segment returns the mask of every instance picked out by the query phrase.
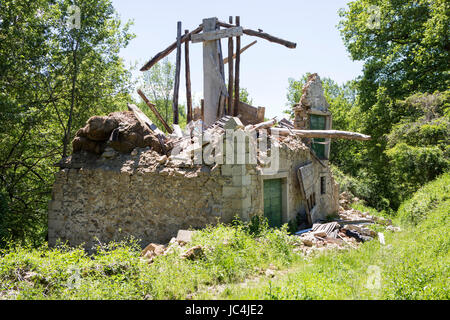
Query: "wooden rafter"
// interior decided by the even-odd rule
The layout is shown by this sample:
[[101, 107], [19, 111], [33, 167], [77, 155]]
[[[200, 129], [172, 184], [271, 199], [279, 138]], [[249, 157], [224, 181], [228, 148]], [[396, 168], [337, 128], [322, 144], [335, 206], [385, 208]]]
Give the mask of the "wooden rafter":
[[[154, 65], [162, 59], [168, 55], [174, 50], [175, 50], [177, 46], [177, 42], [176, 41], [173, 43], [168, 47], [164, 50], [158, 53], [141, 68], [140, 71], [146, 71], [148, 70]], [[201, 25], [195, 29], [187, 34], [183, 35], [181, 38], [181, 43], [183, 43], [189, 40], [191, 35], [194, 34], [200, 33], [203, 29], [203, 25]]]

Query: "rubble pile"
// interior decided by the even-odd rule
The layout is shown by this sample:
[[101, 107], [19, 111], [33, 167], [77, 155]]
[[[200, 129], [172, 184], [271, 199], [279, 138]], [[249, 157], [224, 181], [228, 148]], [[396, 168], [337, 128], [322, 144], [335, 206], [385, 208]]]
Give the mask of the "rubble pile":
[[107, 147], [122, 153], [129, 153], [137, 147], [142, 148], [149, 147], [159, 153], [163, 151], [160, 143], [154, 132], [147, 127], [142, 125], [134, 115], [133, 112], [126, 111], [124, 112], [114, 112], [106, 116], [94, 116], [89, 119], [84, 127], [78, 130], [72, 143], [74, 153], [85, 151], [97, 154], [101, 154], [106, 151]]
[[303, 230], [296, 233], [299, 239], [296, 243], [297, 248], [294, 251], [302, 251], [303, 254], [308, 255], [314, 252], [332, 249], [336, 249], [340, 250], [350, 248], [356, 248], [362, 243], [380, 237], [380, 242], [384, 244], [384, 236], [368, 227], [368, 225], [374, 224], [383, 225], [389, 231], [397, 232], [402, 230], [400, 228], [392, 225], [392, 221], [383, 217], [373, 216], [366, 212], [362, 212], [350, 207], [352, 203], [360, 200], [353, 196], [348, 192], [344, 192], [340, 194], [339, 220], [333, 222], [313, 224], [312, 228]]
[[[258, 129], [268, 129], [267, 137], [278, 146], [292, 150], [309, 149], [304, 143], [305, 139], [293, 135], [287, 136], [271, 136], [270, 127], [281, 128], [293, 128], [292, 122], [283, 118], [278, 124], [275, 118], [269, 121], [254, 125], [244, 126], [238, 117], [224, 116], [205, 129], [202, 120], [190, 121], [183, 130], [166, 135], [156, 128], [154, 124], [148, 125], [139, 120], [133, 111], [114, 112], [106, 116], [94, 116], [89, 119], [84, 127], [78, 130], [72, 142], [73, 150], [73, 155], [66, 159], [62, 159], [60, 165], [76, 167], [76, 161], [80, 162], [92, 160], [99, 155], [104, 159], [123, 158], [123, 155], [131, 154], [132, 157], [138, 155], [141, 163], [143, 159], [148, 165], [187, 168], [195, 167], [195, 156], [201, 151], [211, 153], [211, 157], [221, 156], [217, 152], [218, 143], [225, 140], [226, 130], [242, 131], [245, 135], [255, 130], [255, 135], [261, 140]], [[266, 152], [259, 150], [256, 155], [259, 166], [263, 166], [267, 164], [272, 143], [268, 143]], [[213, 158], [210, 163], [215, 163]], [[250, 143], [258, 143], [251, 140]]]

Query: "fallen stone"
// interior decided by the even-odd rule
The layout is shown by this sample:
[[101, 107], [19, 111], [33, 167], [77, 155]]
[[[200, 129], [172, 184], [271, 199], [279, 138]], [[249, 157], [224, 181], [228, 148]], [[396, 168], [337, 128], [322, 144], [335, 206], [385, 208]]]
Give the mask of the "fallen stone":
[[368, 236], [373, 238], [377, 237], [377, 232], [374, 231], [374, 230], [356, 225], [351, 225], [345, 225], [343, 229], [355, 231], [362, 235]]
[[224, 126], [224, 129], [227, 130], [232, 130], [243, 129], [244, 127], [244, 126], [239, 118], [235, 117], [233, 117], [227, 121]]
[[182, 258], [185, 259], [192, 260], [196, 260], [202, 258], [204, 255], [203, 247], [199, 245], [198, 245], [191, 248], [190, 248], [181, 255]]
[[152, 257], [156, 256], [161, 255], [163, 254], [165, 250], [165, 246], [163, 245], [152, 243], [151, 243], [145, 247], [141, 253], [142, 256], [147, 257], [151, 256]]
[[306, 239], [302, 239], [302, 242], [305, 246], [312, 247], [314, 243], [313, 242], [311, 239], [305, 238]]
[[324, 231], [315, 231], [317, 232], [313, 232], [313, 235], [316, 237], [324, 238], [327, 237], [327, 233]]
[[176, 239], [177, 241], [185, 244], [191, 242], [192, 240], [192, 236], [195, 232], [196, 231], [184, 230], [178, 230], [178, 231]]

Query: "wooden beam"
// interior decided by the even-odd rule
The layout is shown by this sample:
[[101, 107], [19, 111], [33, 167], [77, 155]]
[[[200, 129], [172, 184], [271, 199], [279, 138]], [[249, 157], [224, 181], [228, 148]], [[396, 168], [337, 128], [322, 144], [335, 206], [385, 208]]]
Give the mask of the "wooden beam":
[[[240, 99], [239, 92], [239, 88], [240, 66], [240, 36], [236, 36], [236, 55], [235, 74], [234, 99], [234, 112], [233, 116], [237, 116], [239, 112], [239, 103]], [[240, 18], [241, 17], [237, 16], [235, 18], [236, 26], [240, 26]]]
[[128, 104], [128, 109], [133, 112], [133, 113], [137, 119], [141, 124], [143, 127], [147, 127], [157, 135], [158, 135], [164, 138], [165, 141], [166, 137], [164, 133], [159, 129], [157, 127], [137, 106], [133, 104]]
[[138, 88], [137, 92], [141, 97], [150, 109], [155, 115], [162, 124], [168, 133], [170, 134], [172, 133], [172, 129], [170, 127], [166, 122], [162, 116], [160, 114], [156, 108], [156, 106], [149, 101], [143, 92], [139, 89]]
[[[296, 48], [296, 43], [291, 42], [271, 35], [263, 32], [261, 31], [255, 31], [251, 29], [243, 29], [243, 33], [252, 36], [256, 36], [262, 38], [271, 42], [277, 43], [285, 46], [289, 48]], [[218, 24], [223, 27], [230, 28], [235, 27], [231, 24], [229, 24], [218, 20]]]
[[243, 28], [241, 27], [233, 27], [231, 28], [230, 28], [200, 33], [201, 34], [193, 34], [191, 37], [191, 41], [194, 43], [217, 40], [223, 38], [235, 36], [241, 36], [243, 33]]
[[[234, 58], [233, 49], [233, 38], [229, 36], [228, 41], [228, 58], [229, 62], [228, 71], [228, 106], [227, 115], [232, 115], [234, 114], [233, 109], [233, 84], [234, 78], [233, 71], [234, 67], [233, 56]], [[231, 15], [229, 18], [229, 21], [231, 24], [233, 19]]]
[[179, 122], [178, 102], [179, 90], [180, 79], [181, 59], [181, 21], [178, 21], [177, 26], [177, 47], [176, 60], [175, 79], [173, 98], [173, 124], [178, 124]]
[[272, 126], [277, 124], [277, 122], [276, 117], [270, 120], [253, 125], [252, 128], [254, 130], [266, 129], [272, 127]]
[[244, 33], [251, 36], [256, 36], [262, 38], [271, 42], [277, 43], [285, 46], [288, 48], [296, 48], [296, 43], [295, 43], [275, 37], [269, 34], [262, 32], [256, 31], [249, 29], [244, 29]]
[[[177, 43], [175, 40], [175, 42], [165, 49], [157, 54], [143, 66], [140, 70], [141, 71], [146, 71], [150, 69], [150, 68], [177, 48]], [[189, 33], [184, 35], [181, 39], [181, 43], [183, 43], [190, 40], [190, 35], [200, 33], [203, 29], [203, 25], [201, 25]]]
[[[245, 46], [240, 50], [240, 54], [241, 54], [246, 50], [252, 46], [257, 43], [257, 40], [254, 41], [249, 44]], [[223, 61], [224, 64], [227, 64], [228, 62], [229, 61], [236, 58], [236, 54], [233, 54], [231, 58], [230, 57], [226, 57]]]
[[371, 138], [370, 136], [359, 133], [353, 132], [333, 130], [304, 130], [281, 128], [271, 128], [271, 132], [276, 133], [280, 135], [285, 136], [292, 134], [302, 137], [313, 138], [336, 138], [352, 140], [362, 140], [360, 141], [370, 140]]
[[[185, 41], [185, 71], [186, 93], [187, 115], [187, 123], [188, 123], [193, 120], [192, 107], [192, 101], [191, 88], [190, 71], [189, 50], [189, 41]], [[185, 30], [185, 37], [188, 33], [189, 34], [188, 30]]]

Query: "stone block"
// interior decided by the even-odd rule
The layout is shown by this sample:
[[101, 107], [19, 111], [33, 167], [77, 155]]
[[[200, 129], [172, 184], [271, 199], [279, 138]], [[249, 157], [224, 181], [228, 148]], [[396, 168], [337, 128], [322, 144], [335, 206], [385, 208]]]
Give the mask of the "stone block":
[[242, 176], [246, 174], [246, 166], [244, 165], [233, 165], [232, 168], [232, 174], [234, 175], [238, 175]]
[[178, 230], [177, 236], [176, 239], [177, 241], [187, 243], [191, 242], [192, 238], [192, 236], [194, 233], [194, 231], [186, 230]]
[[243, 193], [242, 187], [230, 187], [224, 186], [223, 188], [223, 192], [222, 194], [224, 198], [241, 198], [242, 196], [242, 191]]
[[251, 185], [252, 179], [251, 181], [251, 176], [249, 175], [244, 175], [246, 176], [242, 176], [242, 178], [241, 182], [243, 186], [246, 186]]
[[235, 130], [239, 129], [244, 128], [244, 127], [240, 119], [236, 117], [233, 117], [227, 121], [224, 126], [224, 129], [227, 130]]
[[223, 164], [221, 167], [221, 172], [223, 176], [231, 176], [232, 174], [232, 165], [228, 164]]

